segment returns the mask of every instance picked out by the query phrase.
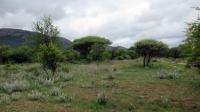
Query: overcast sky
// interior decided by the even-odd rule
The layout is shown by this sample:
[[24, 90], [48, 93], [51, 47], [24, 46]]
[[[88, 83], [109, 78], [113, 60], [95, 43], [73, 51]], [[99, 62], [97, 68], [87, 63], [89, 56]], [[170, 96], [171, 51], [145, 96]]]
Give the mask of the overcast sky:
[[109, 39], [113, 42], [113, 45], [118, 45], [126, 47], [133, 45], [133, 43], [141, 39], [147, 38], [156, 39], [162, 41], [166, 43], [170, 46], [175, 46], [181, 43], [181, 41], [185, 39], [185, 34], [186, 22], [190, 22], [196, 19], [198, 13], [192, 7], [200, 6], [200, 0], [0, 0], [0, 28], [15, 28], [19, 29], [32, 30], [32, 23], [40, 18], [45, 15], [50, 15], [53, 19], [56, 26], [58, 26], [61, 32], [61, 36], [65, 37], [70, 40], [73, 40], [84, 36], [91, 35], [97, 35], [105, 37]]

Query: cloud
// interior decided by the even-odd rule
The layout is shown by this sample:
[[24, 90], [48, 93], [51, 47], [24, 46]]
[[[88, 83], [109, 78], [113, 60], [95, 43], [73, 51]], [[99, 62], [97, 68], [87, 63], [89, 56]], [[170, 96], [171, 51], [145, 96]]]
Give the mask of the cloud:
[[175, 46], [181, 43], [181, 41], [185, 39], [185, 34], [186, 22], [189, 22], [195, 19], [197, 14], [191, 7], [194, 7], [200, 4], [200, 0], [61, 0], [57, 1], [53, 0], [36, 0], [32, 1], [22, 0], [0, 0], [0, 27], [22, 28], [23, 29], [32, 30], [31, 26], [33, 22], [44, 15], [50, 15], [54, 18], [55, 23], [61, 30], [61, 35], [71, 40], [73, 40], [84, 36], [91, 35], [96, 35], [103, 36], [113, 41], [113, 45], [121, 45], [126, 47], [130, 47], [135, 42], [141, 39], [147, 38], [156, 39], [165, 42], [170, 46]]

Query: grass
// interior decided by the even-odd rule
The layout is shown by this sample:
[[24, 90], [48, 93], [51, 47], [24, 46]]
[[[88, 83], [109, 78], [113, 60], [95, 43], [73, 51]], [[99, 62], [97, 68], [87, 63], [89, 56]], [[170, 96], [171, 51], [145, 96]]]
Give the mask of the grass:
[[[62, 63], [57, 74], [50, 79], [47, 80], [45, 75], [42, 71], [39, 64], [2, 65], [0, 65], [0, 85], [4, 88], [0, 90], [0, 112], [36, 112], [38, 111], [43, 112], [134, 112], [200, 112], [200, 76], [196, 70], [185, 68], [184, 62], [180, 61], [174, 61], [167, 59], [158, 59], [157, 61], [153, 62], [151, 66], [143, 69], [141, 59], [136, 60], [112, 61], [109, 62], [85, 64], [70, 64]], [[101, 106], [98, 102], [99, 93], [104, 93], [103, 98], [106, 97], [106, 104]], [[5, 85], [13, 88], [12, 91], [6, 92]], [[29, 87], [24, 86], [24, 80]]]

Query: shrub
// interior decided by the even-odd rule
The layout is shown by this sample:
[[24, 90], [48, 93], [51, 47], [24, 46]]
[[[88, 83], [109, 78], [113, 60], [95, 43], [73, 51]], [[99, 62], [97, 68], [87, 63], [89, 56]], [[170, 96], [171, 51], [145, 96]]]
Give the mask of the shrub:
[[107, 101], [107, 98], [104, 92], [100, 92], [102, 93], [98, 93], [97, 96], [97, 103], [101, 105], [106, 105]]
[[10, 46], [0, 46], [0, 63], [8, 63], [10, 54], [11, 48]]
[[31, 48], [24, 46], [20, 47], [19, 47], [15, 49], [12, 49], [10, 55], [10, 60], [15, 63], [21, 63], [28, 62], [32, 62], [33, 58], [34, 57], [32, 57], [34, 52], [33, 51]]
[[1, 90], [2, 90], [6, 93], [10, 93], [19, 91], [20, 92], [26, 90], [30, 87], [29, 83], [25, 80], [21, 81], [16, 81], [18, 80], [12, 82], [8, 82], [1, 84]]
[[38, 58], [43, 67], [44, 70], [47, 71], [47, 69], [51, 70], [51, 71], [53, 74], [54, 75], [58, 66], [58, 62], [59, 62], [63, 59], [63, 55], [62, 54], [56, 46], [52, 44], [48, 44], [50, 45], [41, 45], [40, 50], [41, 48], [41, 50], [38, 55]]
[[73, 63], [78, 60], [80, 59], [80, 53], [72, 48], [67, 49], [64, 53], [65, 59], [66, 60]]

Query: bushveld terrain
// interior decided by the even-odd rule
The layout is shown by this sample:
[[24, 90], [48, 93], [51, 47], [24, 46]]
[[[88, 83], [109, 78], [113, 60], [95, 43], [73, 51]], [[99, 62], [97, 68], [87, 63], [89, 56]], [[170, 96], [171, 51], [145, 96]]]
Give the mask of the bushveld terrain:
[[[185, 67], [185, 62], [180, 60], [160, 59], [153, 60], [151, 67], [143, 68], [141, 59], [136, 59], [132, 60], [111, 61], [98, 63], [82, 64], [77, 64], [61, 63], [55, 75], [50, 77], [47, 76], [42, 69], [40, 64], [10, 64], [0, 65], [0, 112], [200, 112], [200, 76], [197, 70]], [[101, 105], [96, 101], [101, 99], [101, 94], [105, 95], [106, 101], [105, 105]]]

